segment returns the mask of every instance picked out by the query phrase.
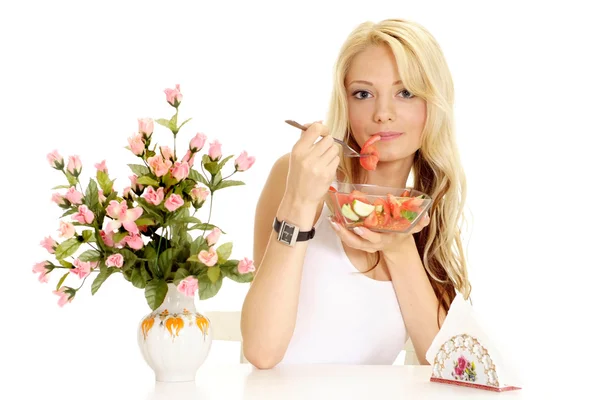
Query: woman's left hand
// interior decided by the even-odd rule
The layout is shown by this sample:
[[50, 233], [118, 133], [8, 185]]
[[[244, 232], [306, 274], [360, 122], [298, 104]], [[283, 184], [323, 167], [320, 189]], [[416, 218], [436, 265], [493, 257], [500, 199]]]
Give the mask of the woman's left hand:
[[371, 253], [379, 251], [386, 253], [395, 251], [399, 249], [406, 239], [419, 232], [429, 224], [430, 220], [428, 212], [409, 232], [403, 233], [380, 233], [372, 231], [364, 227], [355, 227], [352, 232], [330, 219], [330, 222], [339, 238], [350, 247]]

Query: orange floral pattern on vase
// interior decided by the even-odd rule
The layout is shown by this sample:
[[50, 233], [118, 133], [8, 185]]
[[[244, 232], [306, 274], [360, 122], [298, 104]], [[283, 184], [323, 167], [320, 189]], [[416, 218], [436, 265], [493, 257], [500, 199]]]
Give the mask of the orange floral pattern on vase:
[[[174, 340], [174, 337], [179, 335], [179, 331], [184, 327], [184, 322], [182, 318], [175, 316], [174, 316], [167, 319], [165, 324], [167, 329], [173, 338]], [[175, 333], [172, 331], [175, 330]]]
[[154, 324], [154, 315], [151, 315], [151, 316], [145, 319], [142, 323], [142, 331], [144, 336], [144, 340], [146, 340], [147, 339], [148, 333], [153, 326]]
[[200, 329], [205, 337], [208, 331], [209, 323], [207, 319], [203, 316], [197, 313], [196, 316], [196, 323], [199, 329]]

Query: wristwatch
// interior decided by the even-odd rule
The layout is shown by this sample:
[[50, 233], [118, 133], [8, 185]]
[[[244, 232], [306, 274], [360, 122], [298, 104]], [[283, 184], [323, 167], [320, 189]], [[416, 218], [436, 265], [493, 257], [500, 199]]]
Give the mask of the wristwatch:
[[307, 241], [313, 238], [315, 234], [315, 230], [314, 226], [310, 231], [302, 231], [296, 226], [285, 221], [280, 221], [275, 217], [273, 224], [273, 228], [278, 234], [277, 240], [291, 247], [293, 247], [297, 241]]

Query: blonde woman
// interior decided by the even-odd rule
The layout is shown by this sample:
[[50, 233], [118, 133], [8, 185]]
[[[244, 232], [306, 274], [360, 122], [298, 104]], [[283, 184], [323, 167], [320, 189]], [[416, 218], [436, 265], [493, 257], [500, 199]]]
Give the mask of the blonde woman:
[[[254, 254], [257, 272], [243, 305], [241, 324], [244, 356], [255, 366], [262, 369], [290, 363], [392, 364], [410, 337], [420, 364], [426, 364], [425, 354], [444, 320], [450, 304], [457, 294], [469, 298], [470, 288], [461, 240], [461, 230], [466, 184], [457, 149], [453, 121], [453, 82], [441, 49], [430, 33], [419, 24], [407, 20], [389, 19], [377, 23], [365, 22], [352, 31], [341, 49], [336, 65], [332, 97], [326, 124], [312, 123], [302, 134], [290, 153], [283, 156], [273, 166], [256, 208]], [[331, 221], [324, 200], [329, 187], [335, 180], [404, 188], [412, 171], [413, 187], [432, 196], [433, 204], [428, 215], [409, 233], [377, 233], [364, 228], [352, 232]], [[373, 171], [362, 168], [356, 158], [341, 157], [340, 148], [331, 137], [343, 139], [358, 151], [374, 133], [383, 136], [376, 144], [380, 160]], [[279, 235], [282, 229], [300, 232], [297, 242], [291, 244], [289, 236]]]

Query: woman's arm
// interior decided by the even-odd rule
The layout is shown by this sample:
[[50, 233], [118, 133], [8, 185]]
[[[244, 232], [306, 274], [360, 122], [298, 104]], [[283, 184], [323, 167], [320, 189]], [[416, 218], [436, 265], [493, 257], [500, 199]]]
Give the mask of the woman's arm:
[[258, 368], [271, 368], [281, 361], [286, 351], [295, 328], [302, 271], [307, 246], [307, 242], [297, 242], [293, 248], [277, 241], [277, 235], [272, 226], [275, 215], [280, 221], [285, 220], [296, 225], [303, 231], [311, 230], [316, 216], [318, 204], [304, 202], [294, 197], [285, 195], [289, 159], [288, 155], [278, 160], [273, 168], [257, 204], [255, 220], [254, 260], [257, 267], [256, 274], [243, 304], [241, 326], [243, 341], [243, 351], [247, 360]]
[[[428, 364], [425, 357], [426, 353], [439, 330], [438, 325], [438, 301], [421, 260], [413, 236], [402, 242], [401, 247], [393, 253], [384, 253], [383, 257], [388, 267], [399, 304], [410, 337], [414, 346], [417, 357], [421, 364]], [[446, 316], [444, 311], [440, 310], [440, 318], [439, 325], [441, 326]]]

